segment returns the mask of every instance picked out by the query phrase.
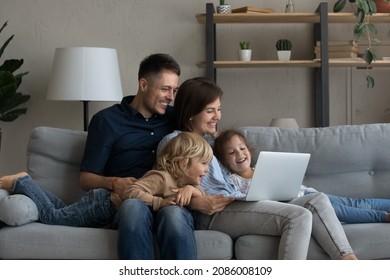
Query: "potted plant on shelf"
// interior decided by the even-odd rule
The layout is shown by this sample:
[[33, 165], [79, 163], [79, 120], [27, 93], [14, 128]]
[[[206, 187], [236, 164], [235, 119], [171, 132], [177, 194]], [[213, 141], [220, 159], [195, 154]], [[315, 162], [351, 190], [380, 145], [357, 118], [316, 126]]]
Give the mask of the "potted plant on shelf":
[[[367, 87], [370, 88], [374, 87], [375, 81], [373, 77], [367, 73], [369, 68], [370, 68], [370, 64], [377, 59], [379, 56], [377, 52], [373, 46], [373, 44], [378, 44], [381, 42], [377, 35], [377, 28], [372, 22], [371, 24], [369, 15], [372, 15], [378, 12], [390, 12], [389, 0], [348, 0], [354, 7], [357, 22], [354, 28], [354, 35], [356, 39], [362, 38], [367, 40], [368, 46], [364, 52], [363, 57], [367, 65], [366, 77]], [[337, 0], [333, 7], [333, 11], [336, 13], [341, 11], [345, 8], [347, 0]], [[376, 8], [378, 7], [382, 8], [379, 10]], [[387, 9], [383, 6], [387, 6]]]
[[251, 56], [252, 50], [250, 48], [250, 42], [248, 41], [241, 41], [243, 42], [239, 42], [240, 48], [238, 52], [239, 60], [242, 61], [249, 61], [251, 60]]
[[225, 14], [230, 13], [232, 12], [231, 7], [230, 5], [225, 3], [225, 0], [219, 0], [220, 4], [221, 5], [217, 6], [217, 13], [223, 13]]
[[279, 60], [282, 61], [289, 61], [291, 56], [292, 42], [288, 39], [279, 39], [276, 43], [277, 55]]
[[[22, 77], [29, 73], [27, 72], [16, 74], [13, 73], [20, 68], [24, 62], [23, 59], [10, 59], [4, 61], [0, 66], [0, 121], [9, 122], [13, 121], [22, 115], [26, 113], [27, 108], [17, 108], [22, 104], [26, 102], [30, 99], [30, 95], [22, 95], [22, 93], [18, 92], [18, 88], [22, 81]], [[15, 36], [13, 35], [6, 40], [0, 49], [0, 59], [5, 49], [13, 38]], [[0, 34], [7, 25], [6, 21], [0, 29]], [[0, 129], [0, 147], [1, 145], [1, 127]]]

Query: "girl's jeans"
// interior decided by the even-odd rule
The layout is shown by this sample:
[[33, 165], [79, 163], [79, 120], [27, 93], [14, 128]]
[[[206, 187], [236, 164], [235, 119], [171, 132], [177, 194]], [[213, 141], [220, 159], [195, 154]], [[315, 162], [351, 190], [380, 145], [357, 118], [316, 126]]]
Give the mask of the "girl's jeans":
[[24, 176], [24, 177], [17, 179], [14, 186], [13, 193], [26, 195], [34, 201], [37, 207], [40, 221], [45, 224], [84, 227], [98, 227], [103, 226], [111, 222], [116, 212], [114, 207], [110, 200], [110, 191], [103, 189], [93, 189], [88, 192], [78, 201], [67, 206], [62, 200], [52, 193], [42, 188], [35, 183], [30, 176]]
[[333, 207], [340, 222], [349, 223], [382, 223], [387, 221], [387, 216], [386, 214], [390, 212], [390, 199], [361, 198], [350, 198], [332, 195], [328, 195], [330, 201]]

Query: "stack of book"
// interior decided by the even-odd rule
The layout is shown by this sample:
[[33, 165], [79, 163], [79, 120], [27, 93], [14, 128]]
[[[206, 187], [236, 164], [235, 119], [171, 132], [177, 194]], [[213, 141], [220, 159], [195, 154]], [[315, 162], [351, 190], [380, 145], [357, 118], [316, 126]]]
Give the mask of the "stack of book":
[[[358, 42], [354, 40], [351, 40], [347, 41], [329, 41], [328, 49], [328, 53], [329, 59], [333, 59], [335, 58], [339, 59], [346, 58], [357, 58], [359, 54], [359, 51]], [[314, 48], [315, 57], [316, 59], [320, 59], [321, 58], [320, 54], [321, 46], [319, 41], [317, 41], [316, 45]]]

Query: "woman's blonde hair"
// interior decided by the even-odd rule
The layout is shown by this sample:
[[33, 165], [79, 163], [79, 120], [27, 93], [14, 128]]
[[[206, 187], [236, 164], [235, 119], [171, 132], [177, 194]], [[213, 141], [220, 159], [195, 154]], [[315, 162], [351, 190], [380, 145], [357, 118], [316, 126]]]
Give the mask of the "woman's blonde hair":
[[[175, 179], [179, 179], [182, 175], [186, 174], [186, 169], [191, 163], [192, 159], [196, 157], [200, 158], [200, 160], [208, 163], [212, 161], [213, 153], [211, 146], [202, 136], [192, 132], [183, 132], [178, 135], [170, 140], [163, 148], [157, 157], [156, 169], [160, 170], [164, 170], [170, 173]], [[180, 166], [181, 162], [185, 162], [185, 170]]]

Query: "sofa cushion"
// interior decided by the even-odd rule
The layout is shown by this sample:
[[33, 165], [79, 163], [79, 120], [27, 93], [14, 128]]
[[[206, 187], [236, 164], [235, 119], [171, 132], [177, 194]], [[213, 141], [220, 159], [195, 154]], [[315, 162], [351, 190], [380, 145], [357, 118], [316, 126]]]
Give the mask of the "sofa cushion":
[[390, 198], [390, 190], [388, 183], [390, 179], [390, 153], [384, 151], [390, 150], [390, 124], [368, 124], [366, 125], [348, 125], [320, 128], [304, 128], [294, 129], [270, 127], [244, 127], [240, 128], [246, 136], [250, 145], [254, 148], [252, 160], [256, 161], [260, 150], [291, 152], [303, 152], [310, 153], [311, 157], [304, 181], [304, 185], [315, 188], [329, 194], [362, 197], [377, 197]]
[[87, 133], [83, 131], [77, 131], [66, 129], [46, 127], [37, 127], [32, 130], [28, 144], [27, 151], [27, 171], [34, 180], [41, 186], [51, 191], [62, 199], [68, 204], [77, 201], [83, 193], [80, 187], [79, 179], [80, 173], [80, 165], [83, 155]]
[[3, 189], [0, 189], [0, 200], [3, 198], [8, 196], [9, 194], [9, 192]]
[[[48, 225], [39, 223], [31, 223], [18, 227], [5, 227], [0, 230], [0, 259], [117, 259], [117, 231], [112, 229], [75, 227]], [[198, 255], [198, 259], [203, 259], [207, 260], [216, 259], [231, 259], [233, 255], [233, 241], [227, 234], [215, 231], [203, 231], [195, 231], [195, 233]]]
[[37, 208], [35, 204], [29, 197], [18, 194], [14, 194], [16, 195], [11, 195], [0, 198], [0, 221], [1, 221], [10, 226], [19, 226], [39, 220], [38, 219], [38, 212]]

